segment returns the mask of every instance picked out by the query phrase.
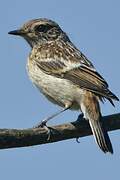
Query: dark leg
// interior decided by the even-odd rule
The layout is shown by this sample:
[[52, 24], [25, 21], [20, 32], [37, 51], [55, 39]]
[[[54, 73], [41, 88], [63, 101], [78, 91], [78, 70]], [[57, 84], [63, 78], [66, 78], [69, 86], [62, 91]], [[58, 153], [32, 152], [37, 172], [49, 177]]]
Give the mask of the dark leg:
[[76, 121], [76, 122], [80, 122], [79, 121], [84, 119], [84, 116], [82, 112], [81, 115], [80, 113]]
[[48, 136], [47, 140], [49, 140], [51, 136], [51, 133], [52, 129], [46, 125], [48, 121], [60, 114], [65, 111], [69, 109], [71, 107], [67, 107], [63, 109], [58, 112], [57, 112], [54, 114], [45, 119], [44, 119], [39, 123], [35, 126], [33, 128], [45, 127], [47, 131]]
[[39, 123], [35, 126], [33, 127], [36, 128], [47, 126], [46, 127], [48, 126], [46, 125], [48, 121], [52, 119], [60, 114], [65, 111], [69, 109], [71, 107], [66, 107], [68, 108], [65, 108], [61, 110], [50, 116], [44, 119]]
[[[84, 119], [83, 115], [84, 116], [82, 112], [78, 117], [76, 121], [77, 123], [81, 122], [79, 121]], [[76, 142], [79, 143], [80, 143], [79, 138], [80, 137], [76, 138]]]

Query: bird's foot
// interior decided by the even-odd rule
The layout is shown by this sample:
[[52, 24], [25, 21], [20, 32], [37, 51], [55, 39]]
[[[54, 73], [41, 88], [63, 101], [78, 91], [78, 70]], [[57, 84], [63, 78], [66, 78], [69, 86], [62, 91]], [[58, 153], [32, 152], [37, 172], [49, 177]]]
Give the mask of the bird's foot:
[[[79, 123], [81, 119], [82, 121], [84, 118], [84, 116], [82, 112], [78, 117], [76, 121], [76, 123]], [[78, 136], [76, 139], [77, 144], [78, 143], [80, 143], [79, 138]]]
[[49, 127], [46, 125], [48, 121], [54, 118], [63, 112], [70, 108], [71, 107], [66, 107], [66, 108], [59, 111], [53, 114], [45, 119], [44, 119], [39, 123], [35, 126], [32, 128], [43, 128], [44, 127], [47, 131], [48, 136], [47, 140], [50, 140], [51, 136], [52, 133], [51, 133], [53, 129], [54, 128]]
[[79, 143], [80, 143], [79, 138], [80, 137], [76, 138], [76, 142]]
[[76, 121], [77, 122], [78, 122], [83, 119], [84, 119], [84, 116], [82, 112], [81, 115], [80, 113]]
[[43, 120], [35, 126], [32, 128], [45, 128], [47, 132], [48, 138], [47, 136], [47, 141], [49, 141], [51, 137], [52, 131], [52, 129], [51, 128], [47, 126], [47, 120], [45, 119]]
[[47, 121], [46, 120], [42, 120], [42, 121], [38, 123], [38, 124], [33, 127], [34, 128], [41, 128], [46, 126], [47, 127], [47, 125], [46, 125]]

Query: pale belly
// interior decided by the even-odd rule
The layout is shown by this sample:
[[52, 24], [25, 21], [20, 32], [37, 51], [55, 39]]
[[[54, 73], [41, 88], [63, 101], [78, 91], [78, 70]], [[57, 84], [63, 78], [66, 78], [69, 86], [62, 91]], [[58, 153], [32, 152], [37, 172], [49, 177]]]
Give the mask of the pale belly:
[[58, 105], [62, 107], [65, 107], [66, 105], [71, 103], [72, 105], [71, 109], [75, 110], [80, 109], [80, 102], [83, 96], [83, 90], [78, 87], [77, 87], [74, 85], [69, 81], [65, 79], [56, 78], [56, 77], [49, 75], [40, 70], [37, 66], [32, 67], [32, 69], [29, 69], [27, 65], [27, 67], [29, 76], [33, 83], [39, 90], [42, 93], [47, 97], [47, 99], [53, 103]]

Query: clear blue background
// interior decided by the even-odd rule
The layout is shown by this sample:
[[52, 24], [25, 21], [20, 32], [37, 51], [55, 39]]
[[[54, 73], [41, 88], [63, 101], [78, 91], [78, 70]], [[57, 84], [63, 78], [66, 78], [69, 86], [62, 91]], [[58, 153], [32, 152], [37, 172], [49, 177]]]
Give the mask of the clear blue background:
[[[74, 1], [56, 0], [36, 0], [32, 1], [28, 0], [24, 1], [10, 0], [1, 0], [0, 5], [0, 128], [24, 128], [31, 127], [45, 117], [59, 109], [60, 108], [48, 102], [33, 86], [29, 80], [26, 71], [26, 60], [30, 50], [30, 48], [25, 41], [21, 38], [14, 37], [7, 34], [8, 31], [15, 29], [27, 21], [34, 18], [45, 17], [52, 19], [58, 22], [61, 26], [68, 34], [77, 47], [81, 49], [94, 64], [97, 69], [108, 82], [112, 91], [120, 97], [120, 16], [120, 0], [89, 0], [78, 0]], [[0, 150], [0, 178], [5, 180], [10, 179], [14, 180], [29, 179], [51, 179], [55, 180], [68, 179], [88, 179], [96, 180], [107, 179], [111, 180], [120, 178], [120, 131], [115, 131], [110, 133], [110, 137], [114, 148], [114, 154], [113, 156], [109, 154], [105, 155], [102, 153], [96, 145], [92, 136], [80, 139], [80, 144], [77, 144], [74, 139], [55, 143], [38, 146], [5, 150]], [[50, 122], [50, 124], [56, 124], [76, 120], [78, 113], [68, 111]], [[109, 103], [105, 103], [102, 107], [103, 116], [105, 115], [119, 112], [120, 103], [116, 103], [116, 108], [113, 108]]]

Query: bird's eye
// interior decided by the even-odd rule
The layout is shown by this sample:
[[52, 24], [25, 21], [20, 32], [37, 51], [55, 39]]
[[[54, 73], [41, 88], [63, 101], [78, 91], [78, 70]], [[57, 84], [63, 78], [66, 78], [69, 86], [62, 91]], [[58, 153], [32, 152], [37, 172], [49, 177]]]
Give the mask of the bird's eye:
[[50, 25], [45, 24], [45, 25], [42, 24], [38, 26], [34, 29], [39, 32], [44, 32], [45, 33], [53, 27]]

